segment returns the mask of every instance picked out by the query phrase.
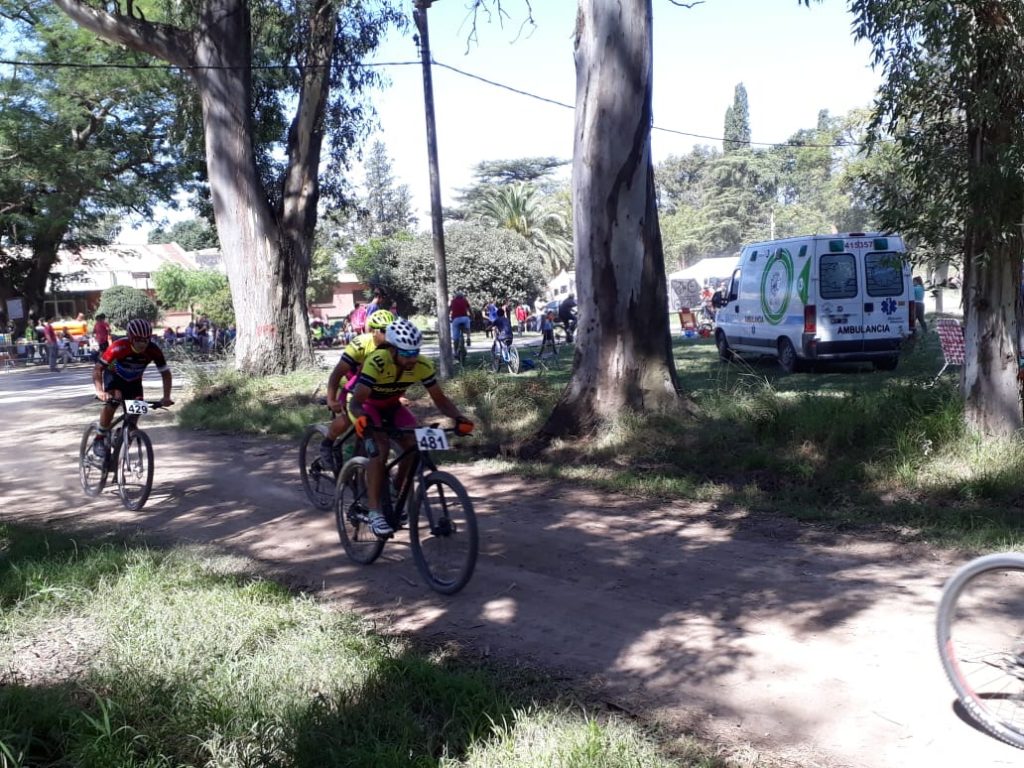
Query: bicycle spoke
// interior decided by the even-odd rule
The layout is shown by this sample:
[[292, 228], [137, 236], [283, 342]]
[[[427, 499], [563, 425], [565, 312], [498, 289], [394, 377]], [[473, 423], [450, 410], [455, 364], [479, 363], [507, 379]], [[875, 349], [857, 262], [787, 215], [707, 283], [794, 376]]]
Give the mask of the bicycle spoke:
[[346, 552], [351, 559], [362, 564], [372, 563], [380, 555], [385, 542], [377, 537], [370, 530], [367, 512], [366, 483], [366, 468], [369, 460], [362, 458], [356, 458], [346, 463], [335, 490], [334, 503], [335, 516], [339, 537]]
[[433, 589], [446, 594], [451, 594], [462, 589], [469, 580], [475, 567], [478, 545], [478, 535], [475, 513], [467, 493], [453, 476], [444, 472], [432, 472], [424, 477], [419, 491], [418, 506], [410, 523], [410, 534], [413, 553], [421, 574]]

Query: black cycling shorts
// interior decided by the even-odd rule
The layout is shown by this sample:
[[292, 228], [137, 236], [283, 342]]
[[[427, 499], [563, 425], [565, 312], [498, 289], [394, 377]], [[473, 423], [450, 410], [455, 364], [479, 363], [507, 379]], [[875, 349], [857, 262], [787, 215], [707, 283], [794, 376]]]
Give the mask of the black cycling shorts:
[[126, 380], [107, 371], [104, 371], [103, 378], [103, 385], [104, 391], [109, 392], [113, 390], [120, 390], [123, 399], [143, 399], [143, 393], [142, 378], [131, 381]]

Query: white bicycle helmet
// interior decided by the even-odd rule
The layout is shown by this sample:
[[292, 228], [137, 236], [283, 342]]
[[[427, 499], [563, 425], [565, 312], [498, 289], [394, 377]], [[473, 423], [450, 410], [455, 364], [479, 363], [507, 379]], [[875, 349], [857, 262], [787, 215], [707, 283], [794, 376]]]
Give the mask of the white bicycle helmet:
[[127, 334], [131, 339], [144, 340], [149, 340], [152, 335], [152, 326], [150, 322], [144, 319], [138, 318], [129, 321], [126, 327]]
[[403, 318], [398, 318], [388, 326], [386, 333], [386, 339], [388, 343], [397, 348], [403, 350], [418, 350], [422, 344], [422, 335], [418, 328], [408, 320]]

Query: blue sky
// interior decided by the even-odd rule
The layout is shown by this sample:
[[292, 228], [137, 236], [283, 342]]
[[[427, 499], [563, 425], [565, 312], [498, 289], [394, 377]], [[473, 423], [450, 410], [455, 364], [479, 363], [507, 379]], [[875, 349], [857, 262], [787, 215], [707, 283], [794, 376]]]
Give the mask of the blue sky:
[[[732, 102], [736, 85], [742, 81], [748, 94], [753, 142], [781, 143], [798, 129], [814, 127], [820, 108], [837, 115], [870, 103], [880, 76], [869, 67], [870, 51], [866, 43], [854, 43], [845, 0], [826, 0], [807, 9], [794, 0], [709, 0], [688, 10], [664, 0], [654, 0], [654, 122], [657, 127], [721, 138], [725, 111]], [[576, 101], [572, 35], [577, 4], [574, 0], [533, 0], [535, 28], [519, 29], [526, 12], [523, 0], [502, 0], [510, 15], [503, 28], [483, 15], [478, 17], [478, 44], [466, 46], [469, 29], [465, 0], [436, 0], [429, 12], [431, 47], [434, 60], [487, 79], [566, 104]], [[434, 66], [433, 71], [442, 194], [445, 204], [451, 203], [456, 189], [470, 184], [472, 168], [481, 161], [541, 155], [572, 157], [573, 110], [542, 103]], [[376, 100], [381, 120], [381, 133], [400, 181], [410, 186], [423, 228], [429, 225], [429, 195], [422, 80], [419, 66], [386, 68], [393, 85]], [[654, 160], [688, 152], [694, 144], [721, 143], [657, 131], [651, 136]], [[419, 56], [410, 36], [391, 36], [377, 57], [378, 61], [409, 61]]]
[[[870, 52], [866, 43], [854, 43], [845, 0], [825, 0], [807, 9], [796, 0], [710, 0], [687, 10], [667, 0], [654, 0], [654, 126], [714, 138], [700, 139], [655, 130], [651, 136], [655, 162], [689, 151], [694, 144], [720, 144], [725, 111], [732, 102], [736, 85], [742, 81], [748, 94], [753, 142], [780, 143], [799, 129], [814, 127], [821, 108], [837, 115], [870, 103], [880, 76], [869, 67]], [[501, 0], [509, 15], [504, 26], [480, 13], [477, 44], [468, 44], [467, 0], [436, 0], [428, 13], [434, 61], [517, 89], [569, 105], [575, 102], [573, 40], [576, 0], [532, 0], [535, 27], [522, 27], [526, 7], [523, 0]], [[452, 204], [457, 189], [471, 183], [473, 167], [480, 161], [549, 155], [572, 158], [573, 110], [522, 96], [436, 66], [433, 73], [443, 203]], [[429, 193], [422, 76], [419, 65], [384, 67], [392, 85], [373, 99], [380, 115], [380, 138], [386, 144], [398, 181], [409, 186], [422, 230], [429, 228]], [[405, 35], [391, 34], [375, 58], [379, 62], [419, 62], [411, 28]], [[145, 241], [147, 228], [121, 233], [124, 242]], [[192, 217], [191, 211], [171, 212], [173, 220]], [[359, 184], [364, 176], [358, 166], [351, 177]], [[401, 0], [411, 10], [412, 0]]]

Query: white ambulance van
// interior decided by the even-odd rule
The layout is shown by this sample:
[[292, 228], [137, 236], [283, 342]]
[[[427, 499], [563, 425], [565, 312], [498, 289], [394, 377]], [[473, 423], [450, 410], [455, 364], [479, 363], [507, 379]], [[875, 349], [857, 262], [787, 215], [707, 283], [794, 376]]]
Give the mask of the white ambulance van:
[[891, 370], [897, 366], [902, 343], [913, 331], [914, 309], [911, 271], [900, 236], [883, 234], [850, 233], [799, 237], [745, 245], [731, 278], [726, 296], [716, 313], [715, 336], [719, 355], [728, 361], [736, 353], [775, 356], [786, 372], [804, 370], [814, 361], [871, 362], [876, 369]]

